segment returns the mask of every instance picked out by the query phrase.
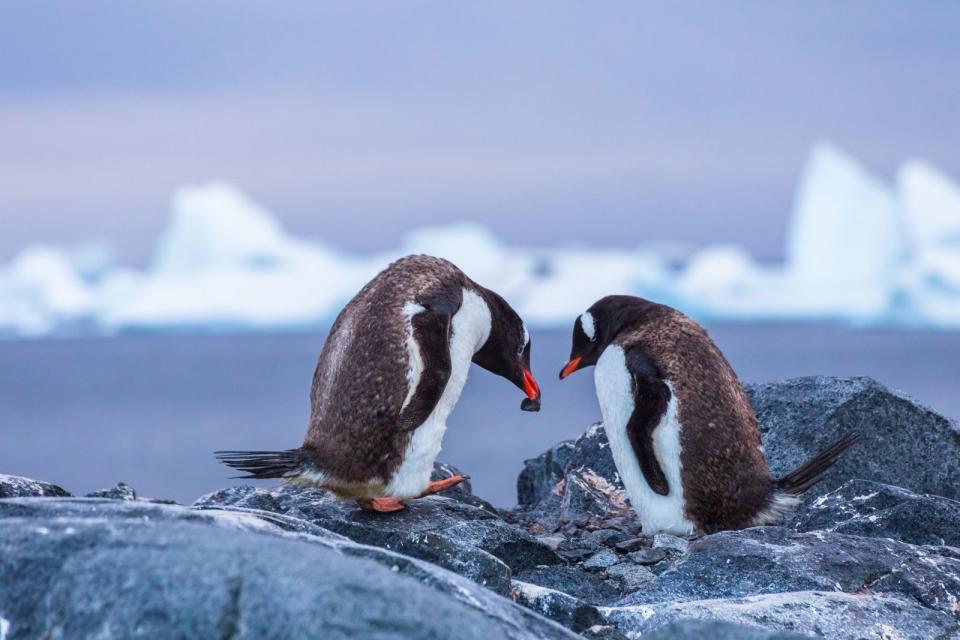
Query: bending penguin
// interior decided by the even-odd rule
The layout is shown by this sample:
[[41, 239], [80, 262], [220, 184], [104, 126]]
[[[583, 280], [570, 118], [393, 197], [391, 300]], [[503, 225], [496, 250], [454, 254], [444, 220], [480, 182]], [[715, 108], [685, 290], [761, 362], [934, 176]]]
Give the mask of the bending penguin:
[[461, 475], [434, 482], [429, 481], [449, 416], [463, 389], [471, 361], [519, 386], [526, 393], [521, 409], [539, 411], [541, 392], [530, 370], [530, 338], [522, 320], [500, 295], [475, 283], [449, 261], [422, 255], [398, 259], [375, 277], [339, 313], [326, 340], [313, 377], [309, 426], [302, 447], [283, 451], [217, 451], [217, 457], [231, 467], [247, 472], [246, 478], [275, 478], [327, 488], [343, 499], [355, 499], [363, 508], [379, 511], [403, 510], [405, 501], [446, 489], [465, 480]]
[[570, 360], [560, 373], [561, 380], [582, 367], [596, 365], [595, 383], [604, 425], [616, 467], [646, 534], [665, 532], [682, 535], [763, 525], [778, 521], [857, 438], [844, 437], [781, 479], [773, 479], [764, 459], [758, 424], [745, 392], [729, 363], [701, 326], [674, 308], [630, 296], [608, 296], [595, 303], [575, 321]]

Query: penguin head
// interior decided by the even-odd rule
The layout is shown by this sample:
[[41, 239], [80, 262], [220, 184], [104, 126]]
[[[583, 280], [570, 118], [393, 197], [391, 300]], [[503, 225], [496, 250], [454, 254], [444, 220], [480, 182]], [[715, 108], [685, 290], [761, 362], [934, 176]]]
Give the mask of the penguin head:
[[595, 303], [575, 320], [573, 329], [571, 355], [568, 362], [561, 371], [559, 378], [563, 379], [579, 369], [595, 365], [606, 347], [610, 344], [623, 327], [635, 316], [637, 311], [650, 304], [645, 300], [631, 296], [614, 295], [603, 298]]
[[531, 343], [529, 334], [522, 320], [503, 298], [488, 289], [484, 296], [491, 313], [491, 324], [489, 336], [483, 346], [474, 355], [473, 362], [483, 368], [512, 382], [526, 393], [526, 397], [521, 404], [521, 409], [528, 411], [539, 411], [541, 395], [539, 387], [530, 370]]

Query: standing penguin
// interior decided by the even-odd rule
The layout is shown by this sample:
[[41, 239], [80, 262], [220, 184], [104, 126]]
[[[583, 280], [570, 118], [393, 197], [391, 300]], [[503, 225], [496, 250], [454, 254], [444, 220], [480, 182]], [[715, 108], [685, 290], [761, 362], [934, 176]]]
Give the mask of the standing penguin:
[[245, 478], [275, 478], [327, 488], [342, 498], [355, 499], [364, 508], [379, 511], [395, 511], [404, 508], [403, 501], [444, 490], [465, 480], [461, 475], [431, 483], [430, 477], [449, 415], [461, 395], [471, 361], [519, 386], [526, 394], [521, 409], [539, 411], [541, 391], [530, 371], [530, 337], [521, 319], [502, 297], [474, 282], [450, 262], [422, 254], [398, 259], [375, 277], [341, 311], [330, 330], [315, 370], [311, 392], [312, 410], [308, 430], [301, 448], [275, 452], [243, 451], [216, 452], [225, 464], [249, 473]]
[[561, 380], [580, 368], [596, 364], [595, 383], [604, 425], [616, 467], [646, 533], [668, 532], [675, 534], [705, 533], [763, 525], [778, 521], [857, 438], [843, 438], [781, 479], [773, 479], [764, 459], [758, 424], [745, 392], [734, 371], [703, 327], [673, 308], [631, 296], [608, 296], [595, 303], [575, 321], [570, 360], [560, 373]]

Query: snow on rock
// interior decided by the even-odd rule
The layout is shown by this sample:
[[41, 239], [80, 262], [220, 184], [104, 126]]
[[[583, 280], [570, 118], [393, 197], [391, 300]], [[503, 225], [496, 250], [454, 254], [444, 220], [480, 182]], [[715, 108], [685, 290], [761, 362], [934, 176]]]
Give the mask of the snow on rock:
[[290, 236], [272, 213], [231, 185], [220, 181], [179, 189], [172, 199], [170, 221], [162, 234], [149, 268], [141, 271], [114, 265], [111, 252], [102, 246], [69, 251], [46, 247], [27, 248], [8, 265], [0, 265], [0, 335], [38, 336], [77, 328], [112, 333], [128, 330], [237, 330], [315, 327], [330, 323], [346, 300], [389, 262], [408, 253], [426, 253], [450, 259], [478, 282], [503, 294], [532, 326], [566, 326], [599, 297], [613, 293], [635, 294], [673, 305], [701, 319], [743, 321], [786, 320], [835, 320], [858, 324], [960, 327], [960, 188], [937, 169], [919, 160], [907, 161], [898, 172], [893, 187], [870, 173], [853, 159], [826, 142], [814, 146], [799, 187], [788, 233], [783, 264], [761, 264], [736, 245], [704, 247], [680, 263], [665, 248], [652, 245], [633, 249], [533, 248], [506, 245], [482, 226], [471, 223], [421, 228], [408, 233], [394, 249], [367, 256], [349, 254], [324, 244]]

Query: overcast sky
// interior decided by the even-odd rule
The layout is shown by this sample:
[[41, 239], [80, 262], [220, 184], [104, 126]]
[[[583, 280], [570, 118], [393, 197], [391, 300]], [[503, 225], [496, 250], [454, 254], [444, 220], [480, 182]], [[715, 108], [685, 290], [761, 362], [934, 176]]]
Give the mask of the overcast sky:
[[287, 228], [361, 251], [393, 245], [405, 229], [427, 223], [478, 219], [512, 244], [579, 244], [630, 246], [652, 241], [743, 244], [762, 258], [778, 258], [795, 185], [808, 148], [816, 139], [831, 139], [886, 177], [907, 157], [924, 157], [960, 178], [960, 3], [952, 2], [601, 2], [358, 2], [100, 2], [7, 2], [0, 9], [0, 261], [28, 242], [109, 241], [126, 261], [144, 262], [165, 220], [171, 190], [182, 184], [217, 178], [230, 180], [279, 214]]

